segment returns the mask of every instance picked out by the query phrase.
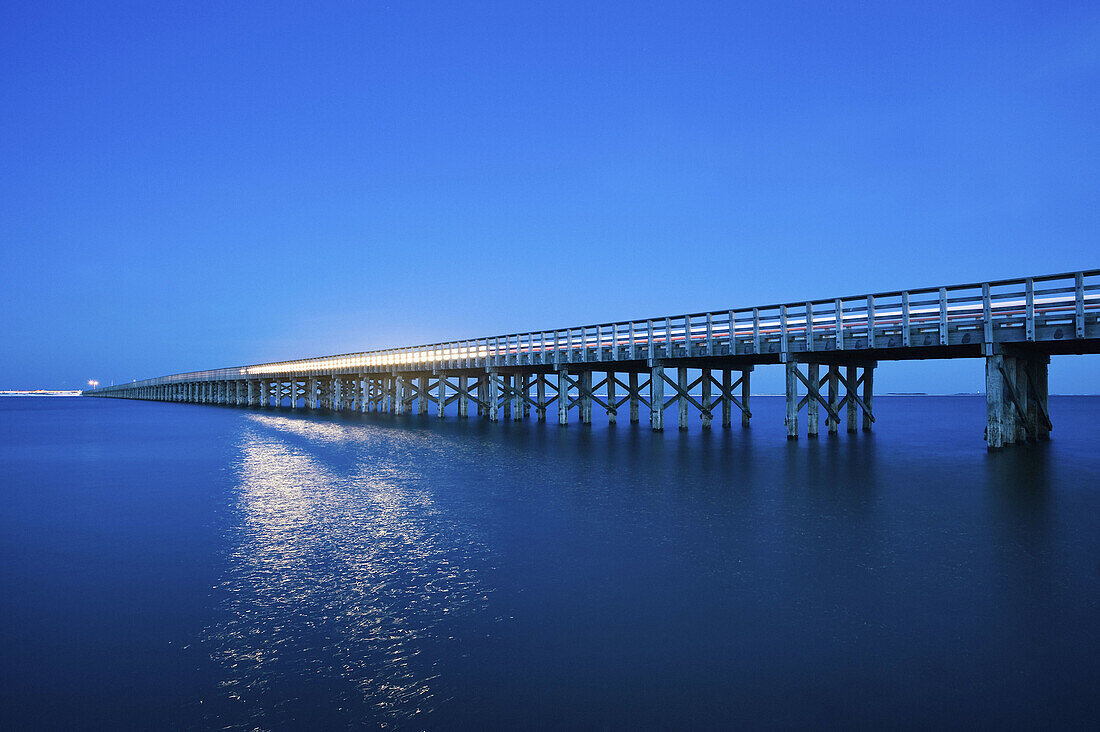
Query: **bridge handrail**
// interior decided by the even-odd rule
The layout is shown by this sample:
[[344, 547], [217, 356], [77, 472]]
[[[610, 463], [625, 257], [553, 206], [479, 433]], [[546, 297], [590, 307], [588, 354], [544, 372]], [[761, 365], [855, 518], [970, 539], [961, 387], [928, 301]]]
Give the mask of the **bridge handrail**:
[[604, 348], [629, 348], [632, 358], [653, 357], [653, 346], [702, 341], [708, 352], [715, 346], [751, 338], [759, 353], [759, 342], [779, 340], [785, 349], [794, 334], [805, 340], [807, 330], [836, 334], [838, 341], [859, 335], [867, 339], [881, 325], [938, 326], [940, 344], [946, 344], [948, 326], [967, 320], [983, 324], [985, 340], [993, 340], [994, 325], [1022, 321], [1033, 334], [1035, 317], [1060, 317], [1075, 325], [1076, 336], [1083, 335], [1084, 313], [1100, 310], [1100, 268], [1068, 273], [872, 293], [860, 295], [699, 312], [654, 318], [618, 321], [325, 356], [182, 373], [94, 389], [90, 393], [190, 381], [253, 378], [394, 365], [443, 364], [461, 361], [501, 366], [518, 364], [533, 354], [555, 354], [556, 363], [564, 352], [571, 363], [576, 350], [587, 360], [590, 349], [595, 348], [597, 362]]

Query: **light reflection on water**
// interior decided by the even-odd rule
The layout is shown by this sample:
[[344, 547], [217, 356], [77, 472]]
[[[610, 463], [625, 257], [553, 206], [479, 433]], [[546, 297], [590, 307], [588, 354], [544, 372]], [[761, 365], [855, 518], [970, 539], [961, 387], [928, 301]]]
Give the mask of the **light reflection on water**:
[[[411, 720], [437, 703], [432, 673], [424, 673], [434, 642], [433, 630], [444, 617], [459, 610], [476, 611], [485, 606], [488, 590], [479, 576], [478, 560], [487, 554], [474, 535], [451, 523], [437, 510], [414, 465], [407, 459], [408, 441], [425, 442], [430, 438], [360, 425], [353, 426], [264, 415], [249, 415], [250, 423], [242, 435], [235, 513], [227, 539], [228, 573], [217, 589], [224, 596], [222, 621], [207, 629], [205, 640], [225, 671], [223, 690], [253, 722], [295, 721], [294, 700], [286, 697], [287, 688], [301, 687], [302, 678], [314, 678], [347, 722]], [[311, 454], [313, 447], [323, 449], [324, 461]], [[339, 699], [331, 699], [332, 687], [343, 688]], [[330, 457], [342, 453], [343, 462]]]

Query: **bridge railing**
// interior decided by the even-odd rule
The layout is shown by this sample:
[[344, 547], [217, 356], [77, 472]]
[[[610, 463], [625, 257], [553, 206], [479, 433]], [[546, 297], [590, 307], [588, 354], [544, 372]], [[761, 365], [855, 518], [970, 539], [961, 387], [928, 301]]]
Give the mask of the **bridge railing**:
[[1038, 325], [1063, 327], [1066, 338], [1085, 338], [1087, 317], [1100, 314], [1100, 269], [1054, 275], [898, 291], [588, 325], [313, 358], [184, 373], [112, 387], [102, 387], [96, 392], [178, 382], [308, 375], [318, 373], [388, 370], [399, 367], [426, 368], [459, 368], [582, 363], [624, 359], [801, 352], [823, 348], [843, 350], [938, 345], [952, 345], [952, 337], [974, 343], [998, 341], [1006, 329], [1025, 332], [1025, 340], [1035, 340]]

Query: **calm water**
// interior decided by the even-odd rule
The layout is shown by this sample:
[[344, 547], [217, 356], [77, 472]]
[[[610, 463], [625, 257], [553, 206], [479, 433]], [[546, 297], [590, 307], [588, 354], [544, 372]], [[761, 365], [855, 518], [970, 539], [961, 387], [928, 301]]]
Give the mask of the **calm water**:
[[652, 433], [647, 428], [439, 421], [434, 418], [342, 417], [76, 398], [0, 399], [0, 728], [312, 727], [491, 728], [892, 725], [1096, 727], [1100, 713], [1100, 398], [1052, 398], [1056, 429], [1052, 443], [988, 455], [981, 440], [985, 405], [980, 398], [878, 398], [879, 430], [872, 436], [784, 440], [780, 399], [755, 398], [753, 429]]

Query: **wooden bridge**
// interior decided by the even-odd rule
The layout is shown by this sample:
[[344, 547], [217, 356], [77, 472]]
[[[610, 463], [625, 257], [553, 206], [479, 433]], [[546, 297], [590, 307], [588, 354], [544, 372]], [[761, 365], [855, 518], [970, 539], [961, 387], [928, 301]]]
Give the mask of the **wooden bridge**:
[[83, 395], [240, 406], [427, 413], [434, 410], [441, 418], [453, 403], [460, 417], [467, 417], [472, 402], [478, 415], [490, 420], [527, 418], [533, 410], [540, 421], [556, 408], [559, 424], [567, 424], [573, 412], [582, 424], [591, 422], [594, 403], [615, 423], [623, 406], [634, 424], [645, 406], [653, 430], [663, 430], [666, 409], [676, 404], [679, 429], [687, 429], [691, 410], [708, 429], [717, 413], [728, 428], [737, 412], [744, 427], [751, 418], [750, 378], [755, 366], [780, 365], [786, 370], [786, 432], [789, 439], [798, 438], [800, 413], [805, 411], [807, 435], [818, 436], [822, 413], [829, 433], [836, 433], [844, 420], [847, 431], [869, 430], [875, 421], [873, 375], [879, 360], [985, 358], [986, 366], [987, 442], [990, 450], [1025, 440], [1047, 439], [1053, 426], [1048, 406], [1047, 375], [1050, 355], [1100, 353], [1100, 269], [1078, 272], [616, 322], [178, 374], [86, 391]]

